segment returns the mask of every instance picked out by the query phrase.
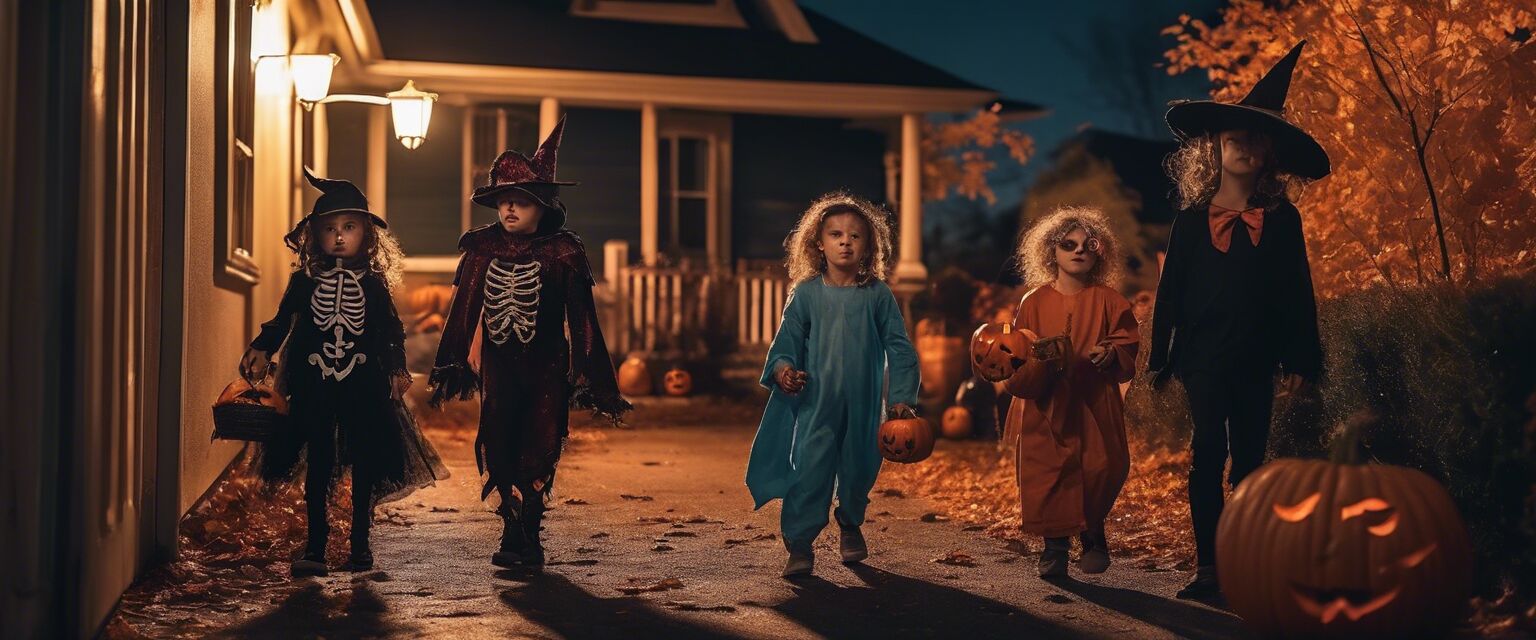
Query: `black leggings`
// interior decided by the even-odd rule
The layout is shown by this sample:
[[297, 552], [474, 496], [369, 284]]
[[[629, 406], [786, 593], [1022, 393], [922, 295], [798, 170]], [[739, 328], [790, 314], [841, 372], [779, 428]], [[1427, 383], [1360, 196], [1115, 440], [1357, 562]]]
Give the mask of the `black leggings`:
[[[323, 556], [330, 529], [327, 514], [328, 499], [332, 484], [341, 467], [337, 450], [338, 425], [335, 416], [322, 414], [304, 416], [307, 452], [306, 456], [307, 466], [304, 491], [308, 530], [306, 556]], [[352, 527], [350, 541], [353, 549], [367, 548], [372, 518], [372, 488], [375, 475], [363, 456], [355, 456], [356, 460], [352, 467]], [[348, 425], [350, 434], [360, 433], [359, 428], [376, 425]]]
[[1197, 563], [1201, 566], [1214, 566], [1216, 562], [1215, 545], [1216, 530], [1224, 505], [1223, 471], [1230, 453], [1232, 463], [1229, 480], [1233, 488], [1264, 462], [1273, 401], [1273, 383], [1269, 374], [1224, 374], [1196, 372], [1180, 376], [1187, 392], [1193, 426], [1192, 463], [1189, 474], [1189, 497], [1197, 550]]

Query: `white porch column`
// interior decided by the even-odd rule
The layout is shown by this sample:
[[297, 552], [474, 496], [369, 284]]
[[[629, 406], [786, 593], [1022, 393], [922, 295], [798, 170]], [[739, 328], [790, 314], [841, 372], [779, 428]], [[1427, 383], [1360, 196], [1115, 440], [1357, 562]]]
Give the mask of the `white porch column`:
[[365, 194], [372, 212], [387, 220], [387, 145], [396, 143], [390, 133], [388, 119], [390, 115], [388, 109], [368, 108], [367, 156]]
[[550, 97], [544, 97], [540, 103], [540, 123], [538, 140], [541, 142], [547, 137], [559, 120], [561, 108], [558, 99]]
[[659, 186], [658, 141], [658, 130], [656, 109], [654, 103], [643, 103], [641, 114], [641, 201], [640, 205], [641, 217], [641, 248], [642, 260], [645, 265], [654, 265], [658, 254]]
[[902, 151], [901, 162], [899, 256], [894, 275], [897, 287], [910, 292], [920, 288], [926, 284], [928, 274], [922, 260], [921, 236], [922, 222], [920, 137], [921, 133], [920, 114], [909, 113], [902, 115]]

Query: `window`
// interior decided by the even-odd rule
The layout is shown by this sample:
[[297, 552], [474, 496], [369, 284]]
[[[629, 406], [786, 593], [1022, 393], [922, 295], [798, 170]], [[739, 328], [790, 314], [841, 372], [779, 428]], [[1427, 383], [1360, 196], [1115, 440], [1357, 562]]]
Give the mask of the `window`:
[[215, 214], [215, 265], [222, 265], [222, 270], [215, 268], [216, 282], [227, 288], [253, 284], [260, 280], [260, 271], [252, 256], [254, 230], [253, 209], [255, 156], [254, 139], [255, 77], [251, 49], [254, 6], [250, 0], [223, 0], [218, 5], [219, 23], [225, 26], [219, 31], [218, 46], [224, 57], [219, 67], [216, 100], [215, 129], [219, 134], [216, 150], [215, 198], [218, 209]]
[[703, 261], [718, 264], [729, 261], [729, 155], [731, 128], [729, 115], [671, 111], [663, 114], [658, 125], [658, 169], [657, 250], [675, 260]]

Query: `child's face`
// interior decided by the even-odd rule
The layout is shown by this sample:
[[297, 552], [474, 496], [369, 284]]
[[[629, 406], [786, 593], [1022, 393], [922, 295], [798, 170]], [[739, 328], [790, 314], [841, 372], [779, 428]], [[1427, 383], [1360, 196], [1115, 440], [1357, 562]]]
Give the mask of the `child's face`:
[[498, 204], [498, 219], [504, 230], [510, 233], [523, 235], [535, 233], [541, 220], [543, 207], [526, 194], [513, 190], [502, 196]]
[[1223, 171], [1229, 174], [1241, 176], [1253, 175], [1262, 169], [1271, 149], [1271, 141], [1265, 134], [1244, 130], [1232, 130], [1219, 133]]
[[371, 223], [362, 214], [352, 213], [344, 213], [325, 216], [318, 219], [313, 224], [317, 225], [320, 246], [328, 256], [347, 259], [357, 256], [362, 249], [367, 225]]
[[1098, 259], [1099, 241], [1095, 238], [1091, 238], [1085, 230], [1079, 227], [1074, 229], [1057, 242], [1054, 248], [1057, 265], [1060, 270], [1072, 276], [1084, 277], [1097, 265]]
[[850, 213], [839, 213], [824, 219], [816, 248], [822, 251], [829, 266], [846, 271], [856, 271], [866, 255], [869, 239], [869, 233], [863, 217]]

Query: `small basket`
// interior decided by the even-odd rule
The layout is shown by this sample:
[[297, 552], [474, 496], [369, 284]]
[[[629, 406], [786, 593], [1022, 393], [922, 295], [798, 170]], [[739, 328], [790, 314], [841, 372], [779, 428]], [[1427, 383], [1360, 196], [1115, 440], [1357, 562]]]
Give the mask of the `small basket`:
[[269, 367], [266, 375], [253, 383], [242, 376], [226, 387], [212, 408], [214, 420], [213, 439], [269, 442], [286, 428], [288, 408], [286, 400], [271, 388]]

